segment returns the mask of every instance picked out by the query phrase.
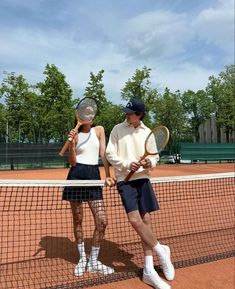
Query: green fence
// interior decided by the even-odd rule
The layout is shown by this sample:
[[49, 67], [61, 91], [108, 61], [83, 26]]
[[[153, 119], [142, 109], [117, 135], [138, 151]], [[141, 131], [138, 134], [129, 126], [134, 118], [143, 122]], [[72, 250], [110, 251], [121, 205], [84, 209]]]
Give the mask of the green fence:
[[181, 160], [200, 161], [234, 161], [235, 159], [235, 144], [233, 143], [206, 143], [208, 144], [200, 143], [181, 143], [180, 146], [180, 158]]
[[[63, 144], [57, 144], [53, 143], [45, 144], [12, 144], [0, 143], [0, 170], [28, 169], [47, 168], [60, 168], [69, 167], [67, 155], [63, 157], [59, 156], [58, 154]], [[193, 143], [181, 143], [174, 151], [168, 149], [161, 153], [161, 163], [172, 163], [179, 162], [178, 155], [181, 161], [187, 160], [192, 162], [199, 161], [235, 161], [235, 143], [213, 143], [209, 144]], [[102, 165], [100, 160], [100, 165]]]
[[62, 157], [58, 155], [58, 151], [59, 152], [63, 144], [56, 144], [52, 143], [46, 144], [12, 144], [0, 143], [0, 169], [3, 170], [12, 169], [10, 170], [19, 169], [25, 169], [48, 168], [67, 167], [68, 165], [67, 160], [67, 156]]

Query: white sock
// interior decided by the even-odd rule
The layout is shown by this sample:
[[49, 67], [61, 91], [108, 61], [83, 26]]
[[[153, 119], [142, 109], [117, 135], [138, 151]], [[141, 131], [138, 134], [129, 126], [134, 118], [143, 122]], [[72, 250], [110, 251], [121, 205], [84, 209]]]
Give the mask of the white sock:
[[153, 249], [154, 251], [155, 252], [156, 252], [159, 257], [166, 255], [165, 254], [165, 250], [159, 242], [158, 242]]
[[154, 270], [153, 260], [153, 256], [144, 256], [144, 273], [147, 274], [151, 274]]
[[90, 259], [92, 262], [97, 262], [98, 257], [100, 249], [100, 247], [96, 247], [92, 246], [91, 248]]
[[80, 259], [86, 259], [85, 246], [83, 241], [82, 243], [81, 243], [77, 245], [80, 257]]

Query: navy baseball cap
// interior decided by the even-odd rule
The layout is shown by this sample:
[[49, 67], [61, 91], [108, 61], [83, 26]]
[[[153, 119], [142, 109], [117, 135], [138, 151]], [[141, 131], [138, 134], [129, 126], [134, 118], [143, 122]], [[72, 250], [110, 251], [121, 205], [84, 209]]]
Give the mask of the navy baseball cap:
[[131, 113], [129, 114], [137, 113], [141, 113], [145, 114], [146, 113], [145, 106], [142, 100], [138, 99], [130, 99], [127, 104], [125, 108], [123, 109], [125, 113]]

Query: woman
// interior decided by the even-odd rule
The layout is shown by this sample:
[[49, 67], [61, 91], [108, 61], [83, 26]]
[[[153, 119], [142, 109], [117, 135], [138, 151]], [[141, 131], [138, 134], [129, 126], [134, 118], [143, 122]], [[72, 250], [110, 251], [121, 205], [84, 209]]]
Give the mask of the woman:
[[[70, 203], [73, 217], [74, 233], [77, 244], [80, 257], [79, 261], [75, 268], [74, 273], [77, 276], [81, 276], [86, 270], [89, 272], [97, 272], [105, 274], [110, 274], [114, 272], [114, 269], [105, 265], [98, 261], [98, 257], [101, 243], [104, 237], [107, 221], [101, 187], [97, 186], [98, 187], [68, 187], [64, 189], [63, 196], [63, 200], [68, 200]], [[104, 165], [106, 177], [106, 184], [111, 186], [114, 185], [114, 179], [110, 177], [109, 164], [105, 156], [105, 149], [106, 148], [104, 127], [100, 126], [92, 127], [91, 123], [87, 124], [83, 124], [77, 133], [73, 130], [70, 131], [69, 135], [72, 139], [69, 145], [69, 160], [71, 167], [67, 179], [70, 180], [100, 180], [100, 174], [98, 164], [99, 154], [101, 157]], [[83, 217], [83, 201], [87, 201], [93, 215], [95, 223], [95, 228], [93, 236], [91, 253], [88, 261], [86, 256], [83, 237], [82, 223]]]

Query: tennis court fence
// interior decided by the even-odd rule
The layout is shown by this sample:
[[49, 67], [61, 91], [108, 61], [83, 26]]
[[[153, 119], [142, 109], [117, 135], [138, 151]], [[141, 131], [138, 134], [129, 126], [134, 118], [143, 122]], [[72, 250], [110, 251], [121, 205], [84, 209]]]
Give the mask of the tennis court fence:
[[[111, 188], [105, 187], [102, 181], [54, 181], [0, 180], [0, 289], [25, 288], [29, 289], [44, 288], [83, 288], [94, 285], [140, 276], [143, 268], [143, 256], [141, 242], [129, 224], [116, 187]], [[160, 204], [160, 211], [151, 214], [154, 232], [160, 242], [167, 244], [171, 247], [173, 261], [176, 268], [207, 262], [234, 256], [234, 227], [233, 210], [235, 186], [235, 177], [233, 172], [224, 174], [202, 175], [179, 177], [155, 178], [151, 180]], [[81, 277], [74, 276], [74, 268], [79, 258], [77, 247], [74, 237], [72, 215], [70, 205], [67, 201], [62, 201], [62, 194], [65, 187], [72, 187], [75, 191], [78, 186], [87, 186], [91, 188], [98, 185], [102, 187], [108, 223], [99, 258], [105, 264], [114, 268], [115, 272], [109, 275], [85, 272]], [[83, 203], [83, 210], [84, 216], [83, 223], [86, 252], [89, 256], [94, 227], [94, 219], [87, 203]], [[154, 257], [157, 270], [159, 265], [158, 259]]]

